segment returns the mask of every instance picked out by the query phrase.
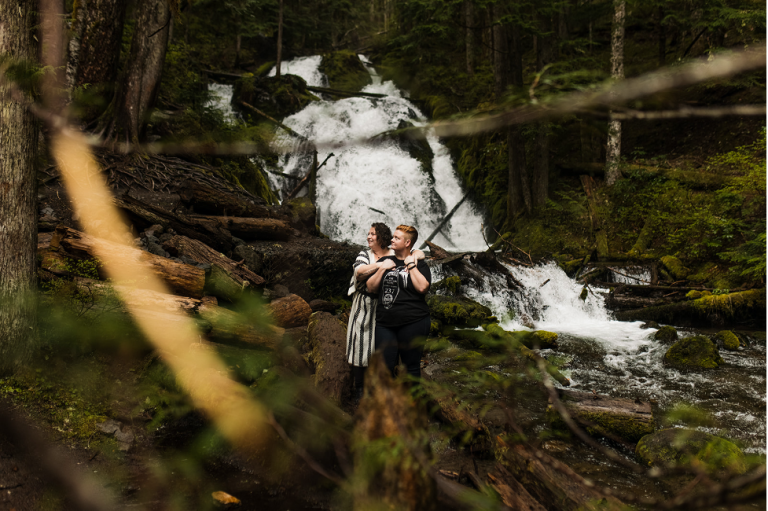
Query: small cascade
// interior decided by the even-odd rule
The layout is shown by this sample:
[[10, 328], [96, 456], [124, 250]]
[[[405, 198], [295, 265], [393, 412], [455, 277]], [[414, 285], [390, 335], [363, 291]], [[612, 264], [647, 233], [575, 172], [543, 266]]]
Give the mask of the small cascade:
[[[322, 56], [317, 55], [315, 56], [299, 57], [289, 61], [285, 61], [281, 63], [281, 75], [289, 74], [298, 76], [304, 79], [309, 86], [324, 87], [328, 87], [328, 81], [324, 74], [318, 70], [322, 60]], [[276, 68], [273, 67], [268, 74], [268, 76], [276, 76]]]
[[634, 285], [650, 285], [652, 277], [651, 268], [647, 266], [622, 266], [618, 268], [611, 267], [608, 269], [609, 275], [609, 282]]
[[231, 104], [234, 86], [230, 84], [223, 84], [210, 82], [207, 87], [211, 97], [205, 104], [204, 107], [215, 109], [222, 113], [225, 121], [231, 123], [236, 123], [239, 119], [238, 115], [233, 108]]
[[[362, 243], [371, 222], [383, 222], [393, 227], [399, 224], [413, 225], [418, 229], [422, 241], [435, 229], [447, 213], [462, 200], [464, 194], [448, 150], [433, 134], [427, 134], [426, 141], [433, 154], [430, 173], [424, 170], [421, 165], [398, 140], [387, 139], [375, 144], [360, 144], [350, 143], [403, 127], [406, 122], [417, 126], [427, 121], [416, 106], [406, 99], [390, 80], [384, 83], [366, 59], [372, 82], [363, 92], [386, 94], [384, 98], [351, 98], [313, 102], [301, 111], [282, 120], [287, 126], [320, 144], [349, 144], [339, 149], [318, 151], [318, 161], [323, 162], [330, 152], [335, 153], [317, 175], [317, 205], [320, 212], [320, 226], [322, 231], [334, 240]], [[481, 228], [483, 218], [469, 201], [465, 201], [434, 239], [435, 243], [450, 250], [475, 250], [484, 246]], [[305, 57], [285, 63], [284, 71], [295, 73], [311, 83], [318, 83], [320, 57]], [[303, 176], [311, 166], [311, 155], [287, 154], [280, 158], [278, 165], [280, 172], [294, 176]], [[296, 181], [282, 177], [270, 176], [272, 187], [281, 190], [290, 190]], [[289, 134], [278, 133], [279, 142], [289, 146], [295, 144]]]

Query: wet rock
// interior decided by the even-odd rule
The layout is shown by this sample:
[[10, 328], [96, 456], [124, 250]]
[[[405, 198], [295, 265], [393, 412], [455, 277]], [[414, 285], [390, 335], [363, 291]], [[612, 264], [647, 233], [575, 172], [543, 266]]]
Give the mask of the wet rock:
[[460, 277], [456, 276], [452, 276], [441, 280], [433, 284], [430, 289], [431, 291], [436, 293], [440, 291], [445, 291], [445, 293], [455, 296], [459, 293], [461, 285], [461, 281]]
[[691, 270], [684, 266], [682, 262], [677, 258], [673, 256], [665, 256], [660, 259], [661, 263], [671, 276], [676, 280], [684, 280], [691, 274]]
[[678, 341], [669, 348], [664, 357], [664, 362], [674, 367], [686, 369], [714, 369], [724, 362], [720, 355], [716, 344], [706, 336], [696, 336], [683, 339]]
[[718, 346], [722, 346], [725, 350], [733, 351], [737, 350], [740, 346], [740, 340], [732, 331], [726, 330], [720, 332], [716, 335], [714, 340], [717, 342]]
[[[151, 237], [156, 238], [163, 234], [164, 230], [163, 226], [159, 224], [155, 224], [144, 230], [143, 236], [148, 238]], [[157, 239], [153, 240], [157, 242]]]
[[705, 470], [711, 474], [743, 474], [747, 468], [744, 454], [736, 445], [725, 439], [699, 431], [679, 428], [661, 430], [643, 437], [638, 443], [635, 452], [636, 456], [645, 464], [649, 466], [686, 466], [691, 464], [694, 460], [703, 463]]
[[310, 352], [308, 357], [311, 365], [315, 367], [314, 381], [315, 387], [323, 394], [339, 405], [347, 398], [351, 387], [350, 382], [351, 376], [346, 356], [346, 325], [342, 324], [336, 317], [326, 312], [316, 312], [311, 315], [307, 332]]
[[648, 321], [640, 326], [641, 329], [648, 329], [650, 328], [659, 329], [660, 327], [658, 323], [654, 321]]
[[[605, 436], [610, 435], [617, 436], [631, 442], [636, 442], [654, 431], [655, 425], [650, 402], [623, 398], [618, 398], [586, 392], [563, 390], [559, 393], [561, 401], [575, 421], [585, 426], [587, 432], [596, 436]], [[547, 409], [547, 415], [553, 426], [562, 429], [566, 427], [557, 411], [550, 405]]]
[[299, 197], [287, 201], [287, 205], [291, 212], [293, 217], [293, 224], [294, 228], [302, 229], [312, 233], [316, 232], [316, 222], [317, 211], [315, 206], [309, 197]]
[[129, 451], [134, 441], [135, 437], [133, 433], [129, 427], [125, 427], [119, 422], [112, 419], [107, 419], [107, 420], [96, 425], [97, 429], [103, 433], [114, 437], [118, 444], [118, 449], [122, 451]]
[[659, 329], [654, 334], [654, 339], [660, 342], [665, 343], [672, 343], [678, 339], [678, 335], [677, 331], [674, 327], [667, 325], [668, 326], [658, 327]]
[[234, 92], [232, 103], [233, 107], [248, 117], [253, 117], [261, 123], [264, 119], [239, 103], [243, 101], [278, 119], [282, 119], [303, 109], [310, 101], [320, 100], [306, 89], [306, 81], [300, 77], [295, 75], [284, 74], [280, 77], [265, 77], [245, 76], [235, 83]]
[[497, 322], [490, 309], [475, 301], [464, 297], [453, 297], [441, 295], [431, 295], [427, 299], [431, 317], [440, 321], [445, 325], [451, 325], [472, 327], [476, 327], [482, 324]]
[[233, 251], [233, 259], [244, 262], [245, 266], [256, 274], [261, 274], [263, 262], [263, 256], [257, 252], [251, 247], [247, 245], [237, 245]]

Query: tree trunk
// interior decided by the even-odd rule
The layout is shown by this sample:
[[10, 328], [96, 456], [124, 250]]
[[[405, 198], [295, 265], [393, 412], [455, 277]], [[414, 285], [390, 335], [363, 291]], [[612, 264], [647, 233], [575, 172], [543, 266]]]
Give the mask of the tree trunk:
[[280, 0], [279, 5], [278, 32], [277, 45], [276, 68], [276, 77], [281, 77], [282, 50], [283, 21], [283, 14], [284, 4], [283, 0]]
[[[550, 140], [548, 122], [538, 123], [536, 135], [536, 160], [531, 182], [531, 208], [537, 208], [545, 205], [548, 195], [548, 181], [550, 166]], [[542, 15], [539, 21], [541, 35], [538, 36], [538, 43], [536, 57], [536, 66], [539, 73], [543, 72], [545, 67], [553, 61], [554, 53], [554, 29], [551, 15]], [[560, 16], [561, 29], [564, 22]]]
[[[624, 79], [624, 34], [625, 12], [625, 0], [614, 0], [614, 7], [615, 9], [612, 28], [611, 53], [611, 74], [614, 79]], [[609, 132], [607, 144], [606, 165], [606, 182], [609, 186], [614, 184], [621, 176], [619, 165], [621, 154], [621, 121], [614, 120], [609, 122]]]
[[494, 85], [495, 95], [497, 102], [501, 100], [509, 83], [509, 47], [506, 27], [500, 23], [501, 14], [501, 10], [499, 6], [493, 6], [493, 25], [492, 29], [493, 39], [493, 54], [492, 58], [494, 73]]
[[[507, 215], [508, 223], [521, 214], [531, 210], [530, 181], [526, 167], [525, 144], [519, 126], [507, 129], [508, 161], [508, 182]], [[513, 25], [510, 30], [511, 37], [508, 46], [509, 56], [505, 55], [509, 63], [509, 78], [513, 87], [518, 88], [523, 87], [523, 75], [522, 52], [520, 30], [517, 25]]]
[[663, 22], [665, 16], [663, 6], [658, 6], [658, 24], [657, 28], [658, 44], [658, 63], [659, 67], [665, 66], [666, 62], [666, 28]]
[[[37, 244], [36, 177], [35, 161], [38, 138], [38, 125], [25, 105], [9, 97], [10, 92], [8, 83], [1, 79], [0, 84], [0, 333], [0, 373], [11, 371], [29, 357], [35, 347], [35, 305], [32, 299], [35, 289], [36, 248]], [[36, 50], [32, 37], [32, 28], [35, 22], [33, 12], [37, 10], [37, 3], [32, 1], [0, 0], [0, 54], [7, 54], [12, 58], [31, 61], [35, 58]]]
[[142, 134], [144, 122], [156, 99], [165, 58], [171, 23], [171, 14], [167, 0], [139, 0], [136, 19], [129, 57], [123, 77], [118, 87], [111, 106], [111, 112], [107, 113], [108, 119], [106, 137], [121, 142], [138, 143]]
[[207, 225], [213, 229], [218, 228], [227, 230], [241, 238], [248, 240], [288, 240], [293, 234], [293, 228], [286, 221], [270, 218], [251, 218], [197, 215], [189, 217], [201, 225]]
[[465, 35], [466, 67], [467, 72], [470, 76], [474, 74], [474, 7], [471, 0], [464, 0], [464, 9], [466, 30]]
[[67, 71], [68, 82], [71, 87], [82, 86], [86, 84], [100, 92], [115, 92], [108, 89], [116, 83], [127, 0], [81, 0], [77, 2], [71, 29], [74, 35], [70, 41]]

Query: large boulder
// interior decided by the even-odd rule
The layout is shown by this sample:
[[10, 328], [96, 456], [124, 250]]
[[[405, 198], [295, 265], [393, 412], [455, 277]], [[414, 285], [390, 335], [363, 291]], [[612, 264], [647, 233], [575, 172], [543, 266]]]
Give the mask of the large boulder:
[[636, 456], [645, 464], [649, 466], [686, 466], [696, 461], [702, 464], [707, 472], [715, 474], [743, 474], [747, 468], [744, 454], [735, 444], [722, 438], [706, 433], [694, 430], [678, 428], [661, 430], [645, 436], [638, 442], [635, 452]]
[[369, 72], [356, 53], [349, 50], [341, 50], [323, 55], [319, 70], [326, 75], [330, 87], [335, 89], [357, 92], [373, 82]]
[[337, 318], [328, 312], [316, 312], [311, 315], [308, 330], [308, 342], [310, 350], [308, 358], [315, 371], [314, 378], [314, 384], [321, 393], [338, 404], [348, 397], [350, 389], [350, 372], [346, 356], [346, 326]]
[[672, 366], [683, 369], [714, 369], [724, 362], [720, 355], [716, 344], [706, 336], [696, 336], [679, 340], [669, 348], [664, 357], [664, 362]]
[[430, 313], [432, 318], [438, 320], [444, 325], [450, 325], [472, 327], [476, 327], [482, 324], [491, 323], [497, 321], [490, 309], [475, 301], [468, 298], [439, 295], [432, 295], [427, 298]]
[[714, 340], [718, 343], [717, 344], [727, 350], [732, 351], [738, 350], [740, 346], [740, 340], [732, 331], [726, 330], [720, 332], [716, 335]]
[[654, 335], [654, 339], [660, 342], [669, 344], [674, 342], [678, 339], [678, 335], [677, 330], [673, 327], [668, 325], [660, 327]]

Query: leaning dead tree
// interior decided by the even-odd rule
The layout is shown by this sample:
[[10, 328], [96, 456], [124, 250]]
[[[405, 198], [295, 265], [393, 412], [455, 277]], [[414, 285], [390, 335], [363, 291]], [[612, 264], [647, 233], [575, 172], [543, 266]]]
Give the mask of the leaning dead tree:
[[[611, 52], [611, 74], [614, 79], [619, 80], [624, 79], [624, 48], [625, 0], [614, 0], [614, 13], [612, 29]], [[606, 181], [608, 185], [613, 185], [620, 176], [619, 161], [621, 154], [621, 121], [617, 119], [612, 119], [609, 123], [609, 130], [607, 146], [606, 165]]]

